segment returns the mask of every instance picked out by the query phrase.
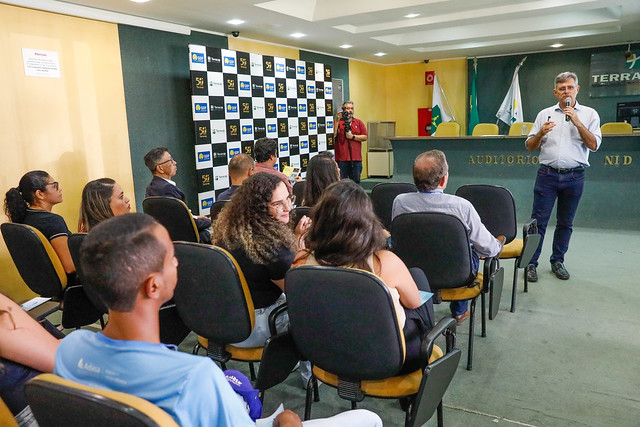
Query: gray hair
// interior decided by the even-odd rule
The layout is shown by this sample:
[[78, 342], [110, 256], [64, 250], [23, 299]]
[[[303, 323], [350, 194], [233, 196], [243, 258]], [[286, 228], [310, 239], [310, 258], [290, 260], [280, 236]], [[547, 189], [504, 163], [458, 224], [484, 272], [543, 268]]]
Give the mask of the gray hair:
[[343, 110], [345, 108], [347, 104], [351, 104], [351, 105], [355, 106], [353, 101], [348, 100], [343, 102], [342, 106]]
[[570, 79], [574, 79], [576, 87], [577, 85], [578, 87], [578, 77], [575, 73], [568, 71], [560, 73], [556, 76], [555, 81], [554, 90], [558, 83], [563, 83], [569, 80]]

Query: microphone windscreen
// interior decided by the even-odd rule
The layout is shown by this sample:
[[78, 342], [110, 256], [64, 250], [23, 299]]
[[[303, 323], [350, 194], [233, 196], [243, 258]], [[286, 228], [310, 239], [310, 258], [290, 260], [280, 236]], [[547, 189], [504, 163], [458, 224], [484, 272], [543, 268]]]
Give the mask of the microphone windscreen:
[[564, 100], [565, 106], [567, 107], [571, 106], [571, 99], [570, 97], [566, 97]]

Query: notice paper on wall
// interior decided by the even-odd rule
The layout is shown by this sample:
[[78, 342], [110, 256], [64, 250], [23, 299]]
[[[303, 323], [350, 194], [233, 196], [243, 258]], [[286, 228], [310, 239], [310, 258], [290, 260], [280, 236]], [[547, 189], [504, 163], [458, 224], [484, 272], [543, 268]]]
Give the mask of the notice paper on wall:
[[58, 52], [41, 50], [36, 49], [22, 48], [23, 63], [26, 76], [56, 78], [60, 78], [60, 66]]

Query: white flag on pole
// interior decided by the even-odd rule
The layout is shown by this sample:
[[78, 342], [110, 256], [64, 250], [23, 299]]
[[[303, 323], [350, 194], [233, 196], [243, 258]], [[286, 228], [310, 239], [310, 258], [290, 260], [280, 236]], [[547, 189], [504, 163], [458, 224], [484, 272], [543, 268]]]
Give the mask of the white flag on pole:
[[448, 104], [446, 101], [446, 97], [443, 99], [441, 87], [438, 80], [437, 74], [435, 74], [433, 86], [432, 107], [432, 135], [436, 130], [438, 125], [443, 122], [450, 122], [453, 118], [449, 111]]
[[509, 90], [504, 99], [496, 115], [497, 118], [508, 125], [511, 125], [516, 122], [520, 122], [524, 121], [518, 72], [520, 67], [526, 58], [526, 56], [520, 64], [516, 67]]

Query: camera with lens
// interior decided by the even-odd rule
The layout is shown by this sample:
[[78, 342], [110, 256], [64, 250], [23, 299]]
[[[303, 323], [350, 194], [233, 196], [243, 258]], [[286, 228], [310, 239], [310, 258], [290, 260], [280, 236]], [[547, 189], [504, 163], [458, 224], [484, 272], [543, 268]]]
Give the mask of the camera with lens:
[[345, 133], [350, 133], [351, 131], [351, 122], [352, 114], [344, 108], [341, 113], [341, 116], [340, 121], [344, 122], [344, 129]]

